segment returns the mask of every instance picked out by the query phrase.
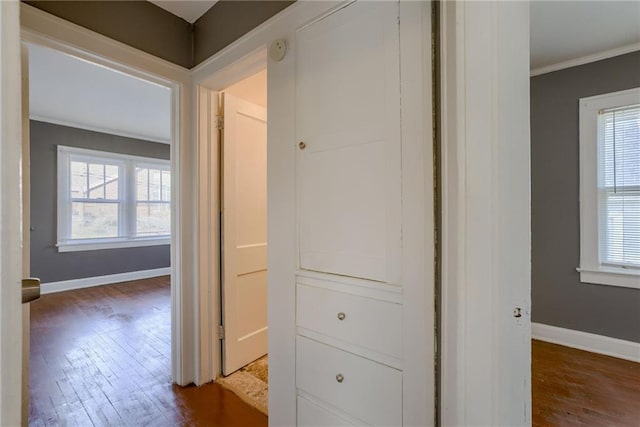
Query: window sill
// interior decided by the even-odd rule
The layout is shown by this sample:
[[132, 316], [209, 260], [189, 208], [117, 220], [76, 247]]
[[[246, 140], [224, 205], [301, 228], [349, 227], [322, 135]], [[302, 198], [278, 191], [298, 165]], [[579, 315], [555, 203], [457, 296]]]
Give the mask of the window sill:
[[640, 270], [636, 269], [629, 269], [610, 267], [597, 267], [595, 268], [578, 268], [577, 270], [580, 274], [580, 281], [583, 283], [597, 284], [604, 285], [640, 289]]
[[106, 240], [97, 240], [79, 241], [59, 243], [57, 244], [58, 252], [68, 252], [85, 251], [111, 249], [140, 247], [164, 245], [167, 245], [171, 243], [171, 237], [159, 237], [157, 238], [146, 238], [131, 240], [116, 239]]

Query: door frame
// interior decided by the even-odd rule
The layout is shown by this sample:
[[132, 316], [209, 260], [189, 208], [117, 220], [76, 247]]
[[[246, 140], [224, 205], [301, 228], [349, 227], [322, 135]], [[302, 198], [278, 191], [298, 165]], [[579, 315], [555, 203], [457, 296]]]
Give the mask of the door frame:
[[[442, 220], [441, 339], [441, 382], [441, 425], [531, 425], [530, 242], [529, 39], [529, 7], [527, 2], [494, 2], [440, 2], [441, 78], [440, 123], [442, 139], [441, 164]], [[514, 315], [515, 308], [520, 308], [520, 318]]]
[[222, 374], [222, 347], [219, 327], [222, 323], [221, 294], [222, 290], [221, 275], [221, 189], [220, 167], [221, 163], [221, 150], [217, 123], [211, 118], [221, 115], [218, 94], [228, 87], [267, 68], [267, 49], [263, 47], [199, 81], [195, 81], [197, 95], [196, 99], [198, 167], [198, 196], [199, 202], [198, 235], [201, 236], [199, 252], [199, 276], [201, 280], [200, 297], [201, 316], [198, 333], [200, 348], [200, 382], [205, 383], [214, 380]]
[[[269, 400], [270, 423], [274, 425], [295, 425], [296, 416], [295, 357], [295, 273], [298, 267], [295, 221], [295, 130], [291, 123], [294, 112], [295, 88], [291, 77], [296, 67], [289, 54], [280, 62], [265, 58], [269, 43], [277, 39], [286, 39], [288, 52], [294, 50], [295, 31], [351, 3], [351, 1], [334, 2], [297, 2], [219, 52], [192, 70], [193, 78], [202, 102], [195, 107], [201, 120], [208, 116], [201, 111], [207, 105], [206, 90], [219, 90], [258, 71], [256, 63], [267, 62], [268, 96], [268, 141], [280, 141], [276, 143], [268, 142], [268, 172], [268, 191], [269, 277], [268, 303], [270, 395]], [[404, 166], [408, 172], [403, 177], [403, 223], [406, 228], [405, 247], [402, 269], [406, 281], [413, 284], [404, 288], [403, 334], [411, 333], [412, 339], [403, 341], [404, 367], [413, 374], [404, 377], [404, 392], [413, 399], [404, 399], [404, 422], [408, 425], [418, 425], [429, 419], [435, 419], [436, 412], [434, 359], [435, 339], [434, 335], [435, 317], [428, 315], [428, 307], [435, 307], [434, 285], [435, 253], [434, 237], [432, 128], [430, 123], [432, 103], [431, 73], [431, 2], [400, 1], [400, 14], [402, 23], [400, 49], [404, 67], [401, 71], [404, 110], [402, 127], [403, 137], [412, 142], [403, 144], [403, 159], [411, 159]], [[212, 170], [220, 164], [217, 156], [215, 161], [200, 161], [199, 180], [199, 193], [202, 198], [217, 193], [217, 170]], [[220, 348], [215, 331], [203, 339], [201, 348], [215, 364], [211, 372], [214, 377], [220, 373]], [[211, 156], [211, 144], [207, 136], [212, 123], [200, 123], [199, 151]], [[219, 297], [220, 284], [218, 276], [210, 275], [205, 294], [212, 295], [212, 301]], [[201, 267], [219, 258], [218, 246], [209, 246], [209, 254], [200, 253]], [[209, 305], [208, 319], [220, 319], [219, 299], [216, 304]], [[204, 222], [200, 226], [213, 238], [218, 227], [208, 225]]]
[[22, 264], [21, 240], [22, 235], [20, 203], [21, 196], [20, 181], [20, 164], [22, 148], [21, 131], [22, 125], [21, 96], [21, 56], [18, 1], [0, 2], [0, 53], [2, 57], [0, 64], [0, 158], [0, 220], [1, 224], [0, 255], [0, 425], [20, 425], [22, 400], [22, 332], [23, 308], [21, 302], [21, 292]]
[[171, 119], [172, 123], [171, 145], [172, 189], [171, 287], [172, 325], [172, 380], [179, 385], [186, 385], [195, 381], [196, 375], [195, 363], [197, 351], [192, 328], [198, 313], [194, 309], [195, 265], [186, 261], [194, 258], [193, 243], [196, 237], [190, 217], [195, 210], [195, 193], [191, 190], [193, 179], [189, 172], [194, 170], [195, 154], [190, 143], [191, 78], [188, 70], [158, 58], [37, 9], [24, 3], [20, 3], [20, 14], [21, 42], [43, 46], [170, 88], [172, 93]]

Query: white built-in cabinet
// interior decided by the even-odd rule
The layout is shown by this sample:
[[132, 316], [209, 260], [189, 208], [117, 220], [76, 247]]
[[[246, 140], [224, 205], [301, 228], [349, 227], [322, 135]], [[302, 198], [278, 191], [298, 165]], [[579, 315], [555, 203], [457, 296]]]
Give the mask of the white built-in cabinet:
[[[400, 42], [403, 29], [415, 35], [425, 31], [425, 5], [390, 2], [353, 2], [298, 29], [295, 34], [295, 181], [297, 232], [295, 375], [297, 424], [308, 426], [347, 425], [395, 426], [433, 423], [433, 387], [433, 330], [428, 330], [434, 319], [432, 263], [429, 245], [433, 245], [433, 223], [425, 220], [425, 211], [433, 210], [428, 161], [432, 148], [430, 115], [418, 117], [424, 106], [431, 71], [422, 61], [429, 44], [412, 38], [412, 46]], [[412, 80], [414, 93], [403, 95], [402, 75]], [[404, 25], [401, 8], [412, 8], [412, 25]], [[407, 349], [423, 359], [405, 364]], [[402, 60], [401, 53], [413, 51], [414, 57]], [[406, 109], [407, 118], [404, 129], [402, 119]], [[403, 239], [403, 232], [413, 234]]]

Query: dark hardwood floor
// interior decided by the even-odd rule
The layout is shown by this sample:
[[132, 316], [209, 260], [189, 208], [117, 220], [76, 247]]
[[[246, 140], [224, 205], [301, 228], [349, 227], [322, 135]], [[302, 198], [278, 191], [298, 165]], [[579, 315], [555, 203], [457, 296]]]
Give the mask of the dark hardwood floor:
[[[168, 277], [163, 277], [46, 295], [31, 305], [30, 425], [39, 426], [67, 425], [88, 426], [137, 425], [241, 426], [254, 427], [267, 426], [267, 417], [243, 402], [231, 392], [215, 384], [183, 388], [171, 385], [170, 338], [170, 290]], [[640, 364], [533, 340], [533, 347], [533, 426], [640, 426]]]
[[532, 344], [532, 363], [533, 426], [640, 426], [640, 364], [624, 360], [535, 340]]
[[171, 385], [170, 336], [171, 331], [170, 286], [168, 277], [163, 277], [46, 295], [31, 305], [30, 399], [29, 425], [38, 426], [66, 425], [71, 426], [110, 426], [119, 425], [144, 426], [267, 426], [267, 417], [243, 402], [232, 393], [216, 384], [183, 388]]

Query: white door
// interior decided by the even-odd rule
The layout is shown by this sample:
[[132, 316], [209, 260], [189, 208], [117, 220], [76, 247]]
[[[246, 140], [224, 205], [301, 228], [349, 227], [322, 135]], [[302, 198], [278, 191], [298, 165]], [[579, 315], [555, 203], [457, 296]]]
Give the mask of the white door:
[[442, 16], [443, 86], [443, 138], [442, 177], [443, 183], [442, 268], [441, 425], [487, 425], [516, 426], [531, 425], [530, 249], [531, 245], [530, 221], [529, 66], [529, 8], [527, 2], [442, 2]]
[[222, 134], [222, 254], [223, 260], [222, 283], [223, 324], [225, 332], [223, 343], [223, 374], [228, 375], [267, 353], [267, 246], [266, 179], [267, 121], [266, 109], [225, 93], [222, 97], [224, 124]]
[[22, 273], [20, 164], [21, 156], [21, 86], [20, 65], [19, 2], [9, 1], [1, 1], [0, 6], [0, 55], [2, 59], [0, 67], [0, 266], [0, 425], [21, 425], [22, 375], [22, 331], [21, 278]]

